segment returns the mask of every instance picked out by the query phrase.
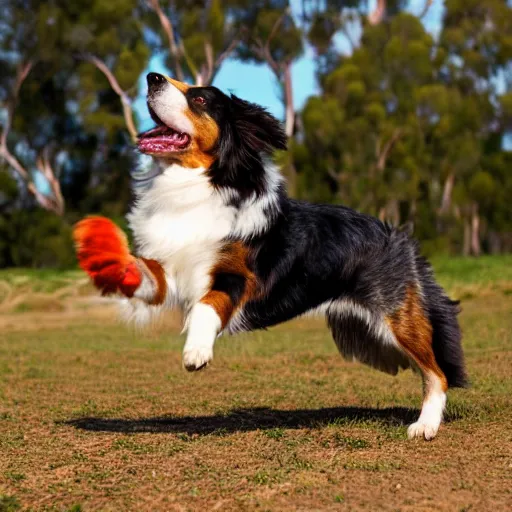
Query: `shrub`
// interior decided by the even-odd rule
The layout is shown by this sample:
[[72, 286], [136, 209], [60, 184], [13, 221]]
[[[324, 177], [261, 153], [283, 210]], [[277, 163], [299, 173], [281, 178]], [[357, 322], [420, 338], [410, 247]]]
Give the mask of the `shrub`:
[[4, 213], [0, 218], [0, 267], [19, 266], [37, 268], [51, 267], [56, 268], [69, 268], [75, 265], [74, 249], [71, 234], [71, 226], [62, 218], [52, 213], [39, 209], [29, 210], [23, 209]]

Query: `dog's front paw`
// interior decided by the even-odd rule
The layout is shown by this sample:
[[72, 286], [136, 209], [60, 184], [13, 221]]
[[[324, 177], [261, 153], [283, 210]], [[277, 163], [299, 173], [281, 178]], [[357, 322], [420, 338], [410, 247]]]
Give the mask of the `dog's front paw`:
[[409, 439], [419, 438], [423, 438], [428, 441], [433, 439], [436, 435], [438, 431], [438, 425], [431, 425], [421, 421], [417, 421], [409, 426], [407, 432]]
[[200, 370], [206, 367], [213, 358], [213, 353], [211, 349], [206, 347], [200, 347], [196, 348], [185, 349], [183, 356], [183, 365], [186, 370], [191, 372]]

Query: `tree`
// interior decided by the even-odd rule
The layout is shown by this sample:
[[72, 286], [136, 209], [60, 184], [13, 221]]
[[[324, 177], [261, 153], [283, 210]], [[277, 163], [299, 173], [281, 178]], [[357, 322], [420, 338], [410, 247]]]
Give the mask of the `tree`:
[[[41, 37], [41, 18], [27, 10], [30, 2], [22, 1], [15, 1], [1, 7], [2, 20], [0, 30], [0, 43], [3, 51], [0, 61], [5, 72], [0, 81], [0, 98], [5, 115], [0, 136], [0, 156], [17, 175], [19, 181], [34, 198], [40, 206], [59, 215], [64, 213], [64, 202], [59, 181], [51, 163], [50, 152], [51, 137], [46, 138], [35, 147], [31, 147], [28, 137], [22, 137], [19, 129], [17, 135], [17, 143], [27, 160], [31, 160], [36, 172], [45, 179], [48, 186], [48, 192], [41, 191], [34, 181], [34, 173], [27, 164], [23, 163], [10, 148], [10, 138], [15, 130], [16, 112], [22, 87], [34, 67], [47, 61], [48, 45]], [[40, 153], [34, 159], [34, 153]]]
[[181, 81], [190, 80], [196, 85], [210, 85], [213, 81], [223, 62], [233, 54], [239, 43], [244, 28], [237, 28], [230, 14], [230, 2], [222, 2], [218, 0], [213, 0], [205, 2], [181, 0], [169, 2], [167, 8], [163, 8], [159, 0], [147, 0], [147, 5], [156, 14], [157, 20], [153, 20], [152, 27], [156, 33], [163, 32], [163, 37], [158, 38], [156, 48], [161, 50], [167, 48], [169, 53], [165, 62], [176, 78]]
[[433, 68], [430, 58], [434, 42], [416, 18], [404, 13], [396, 16], [390, 23], [365, 26], [361, 46], [355, 49], [351, 56], [340, 58], [339, 65], [322, 79], [324, 98], [311, 98], [306, 105], [303, 116], [305, 145], [315, 161], [316, 173], [323, 169], [323, 178], [338, 200], [398, 224], [402, 221], [399, 202], [406, 202], [411, 206], [416, 199], [424, 152], [417, 118], [414, 116], [416, 88], [433, 81]]
[[[296, 115], [294, 105], [292, 68], [293, 62], [303, 54], [303, 34], [301, 28], [292, 14], [288, 0], [263, 0], [253, 1], [240, 0], [234, 2], [230, 12], [244, 36], [242, 42], [238, 47], [236, 57], [245, 62], [251, 62], [267, 65], [276, 79], [279, 89], [279, 94], [284, 107], [285, 115], [285, 132], [291, 145], [293, 141], [293, 137], [296, 125]], [[296, 172], [291, 153], [283, 156], [283, 170], [288, 179], [288, 191], [292, 196], [296, 196]]]
[[[458, 245], [464, 253], [479, 254], [484, 233], [492, 234], [493, 246], [506, 246], [508, 223], [504, 203], [488, 200], [497, 194], [499, 184], [507, 189], [509, 185], [503, 174], [503, 162], [508, 160], [501, 144], [511, 125], [512, 103], [510, 92], [512, 11], [504, 0], [491, 0], [484, 2], [447, 2], [443, 29], [438, 44], [422, 27], [420, 20], [431, 4], [427, 1], [418, 17], [400, 11], [405, 2], [379, 2], [375, 11], [367, 17], [361, 3], [339, 6], [336, 0], [323, 4], [323, 8], [309, 13], [308, 39], [323, 59], [319, 59], [319, 77], [322, 88], [322, 98], [310, 98], [302, 112], [303, 134], [294, 151], [299, 177], [299, 196], [343, 202], [397, 224], [414, 219], [419, 237], [431, 239], [433, 246], [444, 238]], [[332, 39], [344, 31], [352, 45], [352, 53], [348, 56], [338, 54]], [[347, 25], [355, 20], [362, 24], [362, 35], [359, 43], [352, 39]]]
[[[466, 146], [473, 154], [478, 147], [478, 155], [474, 155], [470, 170], [457, 170], [456, 165], [446, 174], [441, 212], [445, 212], [451, 205], [453, 192], [457, 191], [459, 203], [457, 207], [463, 219], [464, 229], [463, 253], [480, 254], [481, 224], [480, 213], [485, 202], [485, 196], [476, 191], [481, 187], [490, 193], [492, 189], [493, 177], [483, 170], [486, 148], [491, 147], [484, 141], [494, 138], [502, 139], [506, 128], [506, 106], [508, 94], [500, 92], [499, 82], [505, 78], [505, 73], [510, 70], [512, 55], [512, 11], [506, 0], [467, 1], [447, 0], [440, 41], [440, 49], [445, 55], [440, 80], [459, 93], [463, 106], [457, 118], [466, 120], [465, 137], [471, 139]], [[495, 143], [492, 151], [497, 151]]]
[[[66, 39], [69, 45], [69, 50], [77, 57], [94, 66], [81, 65], [79, 69], [80, 81], [77, 92], [86, 124], [93, 128], [106, 127], [111, 136], [124, 125], [128, 131], [132, 144], [137, 138], [137, 132], [132, 105], [133, 100], [137, 92], [136, 82], [147, 64], [150, 51], [144, 39], [143, 26], [140, 20], [143, 12], [137, 0], [117, 0], [106, 2], [99, 0], [88, 2], [62, 2], [61, 12], [63, 17], [70, 20], [69, 33]], [[121, 103], [123, 116], [122, 120], [112, 108], [113, 104], [105, 93], [105, 86], [110, 87], [112, 92], [117, 95]], [[106, 80], [101, 80], [97, 72], [102, 74]]]

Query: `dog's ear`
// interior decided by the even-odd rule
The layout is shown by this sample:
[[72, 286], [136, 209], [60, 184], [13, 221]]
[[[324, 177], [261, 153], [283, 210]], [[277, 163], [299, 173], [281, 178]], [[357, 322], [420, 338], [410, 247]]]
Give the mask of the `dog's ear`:
[[287, 147], [287, 138], [280, 122], [264, 108], [256, 104], [241, 99], [231, 94], [232, 106], [236, 128], [240, 136], [244, 141], [243, 143], [249, 146], [252, 150], [257, 151], [270, 152], [274, 149], [285, 150]]
[[240, 167], [250, 168], [262, 153], [270, 154], [275, 149], [285, 150], [287, 146], [287, 138], [279, 121], [269, 113], [263, 107], [231, 95], [229, 113], [229, 118], [219, 139], [218, 153], [220, 167], [235, 169]]

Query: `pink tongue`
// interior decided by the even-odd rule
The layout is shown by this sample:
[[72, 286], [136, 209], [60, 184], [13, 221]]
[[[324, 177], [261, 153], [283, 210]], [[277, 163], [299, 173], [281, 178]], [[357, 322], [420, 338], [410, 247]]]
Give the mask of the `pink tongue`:
[[170, 135], [163, 136], [145, 137], [138, 140], [138, 147], [141, 152], [156, 153], [174, 152], [180, 150], [187, 142], [187, 138], [177, 133], [174, 133]]

